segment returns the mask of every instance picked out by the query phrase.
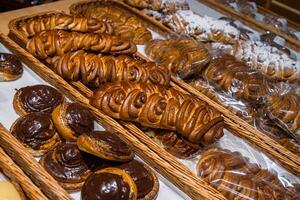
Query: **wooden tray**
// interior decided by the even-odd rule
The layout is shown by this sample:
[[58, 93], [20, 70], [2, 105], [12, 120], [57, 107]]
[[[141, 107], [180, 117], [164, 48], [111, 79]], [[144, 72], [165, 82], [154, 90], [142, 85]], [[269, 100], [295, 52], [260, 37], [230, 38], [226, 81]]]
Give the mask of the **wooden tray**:
[[[184, 91], [188, 91], [218, 110], [223, 114], [227, 128], [233, 131], [234, 134], [249, 141], [249, 143], [255, 145], [263, 150], [273, 158], [281, 163], [285, 168], [289, 170], [296, 175], [300, 177], [300, 160], [298, 156], [287, 149], [272, 139], [256, 129], [254, 126], [248, 124], [247, 122], [240, 118], [223, 106], [215, 102], [208, 97], [197, 90], [188, 84], [174, 76], [173, 75], [171, 85], [178, 89], [182, 88]], [[129, 6], [121, 2], [116, 1], [112, 0], [109, 2], [104, 0], [100, 1], [85, 1], [74, 4], [70, 7], [70, 14], [81, 15], [83, 10], [88, 6], [107, 4], [111, 3], [116, 6], [131, 14], [139, 17], [145, 23], [156, 32], [165, 34], [172, 33], [174, 34], [174, 32], [160, 22], [149, 16], [141, 12], [137, 9]], [[12, 36], [16, 31], [13, 25], [11, 24], [10, 33]], [[143, 57], [140, 53], [139, 56]], [[15, 21], [11, 23], [16, 23]]]
[[[215, 0], [197, 0], [200, 2], [216, 10], [225, 15], [229, 16], [234, 19], [238, 20], [242, 22], [246, 25], [260, 32], [263, 31], [269, 31], [285, 39], [289, 47], [290, 47], [296, 50], [300, 50], [300, 41], [279, 30], [272, 26], [269, 26], [262, 22], [258, 21], [255, 19], [247, 15], [237, 11], [226, 5], [218, 2]], [[271, 15], [279, 17], [278, 15], [259, 6], [257, 6], [259, 13]], [[288, 21], [288, 24], [291, 24], [290, 28], [292, 28], [296, 30], [296, 31], [300, 31], [300, 26], [297, 24], [293, 22]]]
[[[218, 191], [198, 177], [189, 169], [177, 160], [175, 157], [168, 153], [160, 146], [154, 142], [134, 125], [127, 122], [118, 122], [103, 113], [89, 104], [89, 96], [92, 92], [80, 83], [76, 82], [69, 84], [38, 60], [5, 35], [0, 34], [0, 42], [6, 46], [10, 51], [19, 56], [21, 60], [37, 74], [46, 81], [58, 89], [67, 97], [74, 101], [80, 102], [85, 105], [94, 113], [97, 118], [97, 120], [105, 129], [117, 134], [132, 145], [137, 155], [164, 177], [180, 189], [193, 199], [226, 199]], [[16, 39], [23, 47], [25, 37], [21, 36], [19, 31], [15, 30], [11, 31], [10, 36]], [[10, 22], [10, 27], [13, 25]], [[131, 132], [128, 131], [129, 128]]]

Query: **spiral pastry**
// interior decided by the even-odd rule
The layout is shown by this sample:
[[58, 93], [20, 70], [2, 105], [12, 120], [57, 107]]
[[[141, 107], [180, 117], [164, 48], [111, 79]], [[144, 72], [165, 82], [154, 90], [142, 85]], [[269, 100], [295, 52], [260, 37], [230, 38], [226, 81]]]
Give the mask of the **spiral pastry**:
[[218, 86], [225, 92], [230, 94], [237, 99], [241, 99], [247, 102], [255, 104], [261, 104], [262, 100], [262, 97], [266, 96], [268, 91], [268, 87], [266, 79], [259, 73], [251, 69], [242, 62], [237, 61], [233, 56], [229, 55], [222, 55], [217, 58], [213, 60], [208, 67], [204, 70], [203, 75], [213, 82]]
[[53, 149], [49, 151], [41, 158], [40, 162], [41, 164], [49, 174], [53, 176], [63, 188], [69, 191], [74, 191], [79, 190], [83, 185], [85, 181], [91, 173], [90, 169], [89, 160], [86, 159], [85, 154], [80, 151], [75, 143], [61, 143]]
[[86, 32], [103, 33], [112, 34], [113, 29], [110, 23], [97, 20], [98, 19], [91, 18], [71, 16], [63, 13], [51, 13], [46, 15], [38, 16], [19, 22], [19, 29], [22, 30], [27, 37], [30, 37], [43, 31], [54, 30], [58, 29], [65, 30], [82, 32]]
[[61, 30], [52, 30], [48, 31], [45, 31], [35, 35], [28, 41], [26, 47], [29, 52], [41, 59], [57, 55], [62, 55], [70, 51], [82, 50], [89, 50], [95, 52], [100, 52], [116, 54], [132, 54], [136, 52], [136, 45], [130, 41], [123, 39], [119, 38], [118, 36], [114, 36], [105, 34], [85, 33], [72, 32], [68, 32]]
[[286, 93], [288, 94], [280, 95], [271, 95], [266, 98], [267, 100], [266, 105], [266, 110], [267, 114], [270, 118], [272, 120], [285, 130], [289, 131], [290, 133], [295, 134], [293, 135], [299, 139], [300, 139], [300, 97], [296, 94], [290, 93]]
[[198, 175], [217, 189], [226, 197], [229, 199], [272, 199], [276, 200], [283, 199], [288, 199], [292, 200], [296, 194], [291, 190], [283, 186], [277, 176], [268, 171], [269, 170], [262, 169], [257, 165], [249, 162], [247, 158], [243, 157], [240, 153], [218, 148], [211, 148], [203, 153], [197, 165]]
[[14, 97], [13, 104], [14, 107], [16, 112], [21, 116], [27, 114], [25, 113], [40, 112], [52, 113], [52, 112], [56, 106], [57, 106], [63, 102], [63, 96], [55, 89], [54, 88], [47, 85], [32, 85], [34, 86], [30, 86], [24, 87], [22, 88], [17, 91]]
[[111, 117], [128, 121], [138, 122], [143, 126], [154, 128], [159, 128], [169, 130], [177, 131], [193, 143], [201, 143], [208, 144], [212, 143], [223, 136], [223, 119], [219, 113], [202, 101], [199, 101], [172, 88], [166, 90], [165, 88], [151, 84], [123, 82], [118, 83], [110, 83], [104, 84], [101, 88], [96, 91], [91, 99], [91, 104], [100, 109]]
[[56, 56], [56, 57], [47, 59], [47, 61], [51, 66], [54, 71], [59, 75], [65, 79], [72, 81], [76, 81], [80, 80], [83, 84], [88, 85], [94, 87], [98, 87], [102, 84], [106, 82], [117, 82], [121, 81], [142, 82], [150, 82], [150, 83], [168, 86], [170, 81], [170, 74], [168, 70], [160, 66], [153, 63], [141, 63], [130, 57], [125, 55], [115, 56], [108, 56], [98, 55], [81, 51], [74, 52], [69, 52], [61, 56]]
[[10, 81], [15, 80], [21, 77], [23, 72], [23, 70], [22, 63], [19, 61], [17, 56], [11, 54], [5, 53], [0, 53], [0, 82], [3, 81]]
[[131, 39], [134, 43], [139, 44], [144, 44], [148, 41], [152, 39], [151, 33], [141, 21], [137, 17], [130, 14], [124, 11], [123, 9], [105, 2], [97, 2], [96, 1], [85, 4], [85, 7], [80, 9], [76, 10], [71, 14], [79, 14], [82, 16], [95, 18], [101, 21], [108, 21], [112, 23], [113, 29], [113, 34], [125, 39]]
[[157, 40], [152, 40], [148, 43], [147, 43], [145, 51], [149, 57], [162, 65], [167, 67], [170, 71], [176, 74], [181, 78], [186, 78], [192, 75], [199, 73], [205, 65], [209, 62], [211, 58], [209, 53], [205, 47], [202, 44], [191, 38], [178, 38], [174, 37], [167, 40], [163, 40], [155, 39]]

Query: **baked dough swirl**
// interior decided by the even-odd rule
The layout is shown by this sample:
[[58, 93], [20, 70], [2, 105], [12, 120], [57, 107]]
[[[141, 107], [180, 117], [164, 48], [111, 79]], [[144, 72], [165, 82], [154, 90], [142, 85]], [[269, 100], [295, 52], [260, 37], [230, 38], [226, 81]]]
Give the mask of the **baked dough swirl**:
[[119, 37], [106, 34], [84, 33], [72, 32], [68, 32], [61, 30], [51, 30], [49, 31], [45, 31], [35, 35], [28, 41], [26, 47], [29, 52], [41, 59], [57, 55], [62, 55], [70, 51], [82, 50], [89, 50], [95, 52], [100, 52], [116, 54], [131, 54], [135, 53], [137, 49], [135, 44], [128, 40], [122, 39]]
[[177, 131], [193, 143], [201, 143], [208, 144], [212, 143], [223, 136], [223, 127], [224, 123], [220, 113], [215, 110], [204, 102], [199, 100], [197, 100], [172, 88], [168, 89], [153, 84], [121, 82], [118, 83], [108, 83], [103, 85], [96, 91], [91, 99], [91, 104], [104, 112], [111, 117], [128, 121], [138, 122], [143, 126], [154, 128], [158, 128]]
[[171, 78], [170, 74], [168, 70], [160, 66], [153, 63], [145, 63], [139, 62], [132, 58], [126, 55], [112, 56], [97, 55], [92, 53], [87, 53], [83, 51], [78, 51], [74, 52], [69, 52], [61, 56], [57, 56], [52, 58], [47, 59], [47, 61], [51, 66], [54, 71], [59, 75], [65, 79], [72, 81], [76, 81], [80, 80], [83, 84], [88, 85], [94, 87], [98, 87], [102, 84], [106, 82], [117, 82], [122, 81], [141, 82], [145, 82], [162, 85], [168, 86]]

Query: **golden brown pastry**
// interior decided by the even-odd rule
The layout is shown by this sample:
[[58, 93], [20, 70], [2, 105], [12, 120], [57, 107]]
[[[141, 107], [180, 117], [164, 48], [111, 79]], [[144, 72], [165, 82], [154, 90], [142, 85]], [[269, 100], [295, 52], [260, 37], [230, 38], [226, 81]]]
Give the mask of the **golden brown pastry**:
[[40, 112], [52, 113], [55, 107], [62, 103], [64, 99], [62, 95], [54, 88], [47, 85], [32, 85], [34, 86], [29, 86], [18, 89], [14, 97], [13, 104], [15, 111], [21, 116], [27, 114], [25, 113]]
[[145, 63], [139, 62], [132, 58], [126, 55], [112, 56], [98, 55], [81, 51], [74, 52], [69, 52], [61, 56], [57, 56], [52, 58], [47, 59], [47, 61], [50, 65], [53, 70], [59, 75], [65, 79], [72, 81], [76, 81], [80, 80], [83, 84], [88, 85], [94, 87], [98, 87], [102, 84], [106, 82], [117, 82], [121, 81], [142, 82], [150, 82], [150, 83], [168, 86], [170, 81], [170, 74], [168, 70], [160, 66], [150, 62]]
[[88, 108], [78, 103], [68, 103], [64, 102], [64, 103], [57, 106], [52, 113], [52, 119], [58, 131], [63, 138], [70, 141], [76, 141], [78, 137], [82, 134], [91, 133], [94, 129], [94, 117], [93, 115]]
[[231, 55], [222, 55], [217, 58], [212, 60], [208, 67], [204, 70], [203, 75], [216, 84], [220, 88], [225, 92], [230, 94], [237, 99], [241, 99], [247, 102], [255, 104], [262, 104], [262, 98], [267, 95], [268, 89], [267, 80], [259, 73], [254, 70], [250, 69], [246, 64], [237, 60]]
[[160, 39], [152, 40], [147, 43], [145, 51], [150, 58], [164, 66], [166, 66], [172, 73], [176, 74], [181, 78], [186, 78], [192, 75], [199, 73], [205, 65], [209, 62], [211, 58], [209, 53], [207, 49], [205, 48], [203, 44], [191, 38], [186, 37], [182, 38], [174, 37], [166, 40], [158, 40]]
[[300, 157], [300, 145], [296, 140], [289, 138], [282, 138], [277, 141], [279, 143], [293, 153], [299, 156], [297, 157]]
[[83, 50], [88, 50], [99, 53], [126, 54], [131, 54], [135, 53], [137, 49], [135, 44], [128, 40], [122, 39], [119, 37], [106, 34], [87, 33], [69, 32], [61, 30], [52, 30], [48, 31], [45, 31], [35, 35], [29, 39], [26, 46], [27, 50], [35, 56], [41, 59], [45, 59], [45, 58], [58, 55], [62, 55], [70, 51]]
[[149, 200], [156, 199], [158, 193], [159, 187], [159, 183], [158, 179], [153, 170], [152, 170], [146, 165], [141, 162], [136, 160], [132, 160], [132, 161], [123, 164], [117, 167], [123, 170], [132, 177], [137, 187], [137, 199], [142, 200]]
[[15, 80], [21, 77], [23, 72], [23, 69], [22, 64], [15, 55], [10, 54], [6, 53], [0, 53], [0, 82], [3, 81], [10, 81]]
[[290, 93], [286, 93], [288, 94], [280, 95], [269, 95], [266, 99], [266, 110], [267, 114], [270, 118], [272, 120], [285, 130], [289, 131], [295, 137], [300, 140], [300, 97], [296, 94]]
[[94, 173], [88, 178], [83, 187], [81, 193], [81, 199], [84, 200], [137, 200], [137, 187], [131, 176], [124, 171], [118, 168], [104, 168], [106, 169], [99, 170]]
[[80, 190], [86, 180], [91, 173], [90, 167], [88, 161], [84, 156], [85, 154], [78, 149], [76, 143], [62, 143], [60, 144], [43, 155], [39, 162], [45, 169], [62, 187], [68, 191], [75, 191]]
[[127, 162], [133, 159], [134, 154], [131, 147], [116, 135], [112, 133], [105, 131], [94, 131], [89, 133], [81, 135], [78, 137], [77, 142], [79, 149], [90, 154], [94, 155], [103, 159], [114, 161], [123, 162]]
[[176, 131], [181, 134], [193, 143], [198, 143], [209, 144], [214, 142], [223, 136], [223, 119], [219, 113], [207, 104], [188, 95], [181, 93], [173, 88], [167, 89], [157, 85], [140, 83], [120, 82], [118, 83], [110, 83], [104, 84], [101, 88], [96, 91], [91, 99], [91, 104], [111, 117], [128, 121], [138, 122], [143, 126], [154, 128], [158, 128]]
[[210, 148], [202, 154], [197, 166], [198, 175], [217, 189], [226, 197], [229, 199], [273, 199], [275, 200], [286, 199], [293, 200], [296, 194], [289, 189], [284, 187], [276, 175], [273, 174], [267, 170], [261, 168], [257, 165], [249, 162], [247, 158], [243, 157], [240, 153], [218, 148]]
[[10, 129], [11, 134], [15, 136], [29, 151], [29, 152], [35, 156], [40, 156], [55, 146], [60, 142], [60, 138], [57, 132], [51, 119], [51, 115], [47, 113], [38, 112], [34, 113], [30, 113], [18, 118], [13, 124]]
[[105, 22], [92, 18], [81, 17], [71, 16], [64, 13], [51, 13], [45, 15], [33, 17], [29, 19], [20, 22], [18, 26], [20, 30], [22, 30], [27, 37], [32, 36], [43, 31], [60, 29], [63, 30], [76, 31], [81, 32], [85, 32], [104, 33], [111, 34], [113, 30], [111, 25], [109, 22]]
[[111, 4], [111, 2], [95, 1], [90, 1], [92, 2], [86, 3], [84, 7], [80, 6], [76, 9], [71, 10], [71, 14], [73, 14], [82, 16], [95, 18], [101, 21], [108, 21], [112, 23], [113, 29], [113, 34], [121, 37], [125, 39], [131, 39], [134, 43], [139, 44], [143, 44], [148, 41], [152, 39], [151, 33], [146, 27], [146, 23], [144, 23], [139, 19], [136, 16], [132, 15], [121, 8], [117, 6]]
[[0, 181], [0, 199], [3, 200], [24, 200], [28, 199], [26, 198], [22, 189], [20, 185], [17, 183], [13, 181], [12, 182], [6, 181]]

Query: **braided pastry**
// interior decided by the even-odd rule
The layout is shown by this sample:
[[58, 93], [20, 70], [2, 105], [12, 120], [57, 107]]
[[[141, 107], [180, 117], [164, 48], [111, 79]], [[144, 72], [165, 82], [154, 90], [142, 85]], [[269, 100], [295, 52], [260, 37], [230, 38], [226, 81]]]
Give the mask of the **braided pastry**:
[[109, 83], [105, 84], [98, 90], [94, 94], [91, 100], [91, 104], [104, 112], [111, 117], [128, 121], [138, 122], [143, 126], [154, 128], [158, 128], [177, 131], [193, 143], [200, 143], [209, 144], [220, 138], [223, 134], [223, 119], [217, 111], [207, 105], [206, 103], [199, 101], [172, 88], [166, 90], [165, 88], [152, 84], [124, 82], [117, 83]]
[[272, 95], [267, 97], [266, 108], [267, 115], [276, 123], [282, 128], [294, 134], [295, 136], [296, 137], [300, 139], [300, 98], [297, 94], [287, 93], [289, 94], [281, 95]]
[[25, 21], [21, 21], [19, 25], [19, 29], [21, 29], [27, 37], [29, 37], [46, 30], [53, 30], [58, 29], [74, 31], [85, 32], [104, 33], [111, 34], [113, 30], [111, 25], [109, 22], [105, 22], [92, 18], [80, 17], [76, 17], [72, 16], [62, 13], [52, 13], [46, 15], [33, 17]]
[[251, 103], [257, 104], [261, 104], [262, 99], [267, 93], [268, 87], [267, 89], [266, 81], [263, 76], [259, 73], [251, 69], [242, 62], [237, 61], [233, 56], [229, 55], [221, 55], [221, 56], [213, 60], [203, 73], [203, 75], [216, 84], [224, 91], [230, 94], [238, 99], [241, 99]]
[[239, 152], [232, 152], [226, 149], [212, 148], [203, 153], [198, 163], [197, 168], [199, 176], [219, 190], [223, 195], [229, 199], [245, 199], [249, 200], [260, 199], [273, 199], [275, 200], [286, 199], [290, 200], [295, 199], [299, 199], [299, 194], [283, 186], [277, 176], [268, 171], [269, 170], [262, 169], [257, 165], [249, 162], [247, 158], [243, 157]]
[[153, 83], [167, 86], [170, 81], [170, 73], [165, 69], [153, 63], [141, 63], [130, 57], [125, 55], [115, 56], [108, 56], [98, 55], [81, 51], [77, 51], [75, 52], [69, 52], [61, 56], [57, 56], [52, 58], [47, 59], [47, 61], [51, 66], [54, 71], [59, 75], [65, 79], [73, 81], [81, 80], [83, 84], [89, 85], [95, 87], [99, 87], [100, 84], [107, 82], [129, 81], [136, 82], [149, 82]]
[[145, 50], [149, 57], [162, 65], [167, 67], [171, 71], [176, 74], [178, 74], [180, 78], [185, 78], [192, 75], [197, 74], [210, 60], [210, 55], [206, 48], [202, 44], [195, 40], [187, 37], [183, 38], [174, 38], [176, 37], [165, 40], [151, 40], [147, 45]]
[[[134, 43], [139, 44], [143, 44], [151, 39], [152, 37], [151, 33], [141, 21], [137, 17], [130, 14], [121, 9], [116, 6], [111, 5], [102, 1], [100, 2], [95, 1], [90, 3], [86, 4], [86, 7], [81, 9], [81, 11], [75, 11], [80, 13], [82, 16], [95, 18], [101, 21], [108, 21], [112, 23], [113, 29], [113, 33], [120, 36], [121, 38], [128, 39], [132, 39]], [[75, 14], [80, 14], [78, 13], [72, 13]]]
[[74, 51], [82, 49], [85, 50], [90, 50], [96, 52], [101, 52], [119, 54], [132, 54], [136, 52], [136, 46], [131, 42], [127, 40], [122, 39], [118, 37], [105, 34], [83, 33], [72, 32], [68, 32], [61, 30], [53, 30], [49, 31], [45, 31], [34, 36], [28, 41], [26, 47], [29, 52], [43, 60], [49, 56], [62, 55], [70, 51]]

